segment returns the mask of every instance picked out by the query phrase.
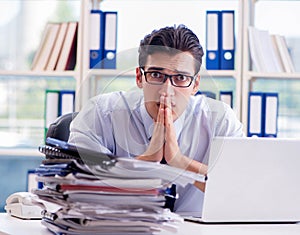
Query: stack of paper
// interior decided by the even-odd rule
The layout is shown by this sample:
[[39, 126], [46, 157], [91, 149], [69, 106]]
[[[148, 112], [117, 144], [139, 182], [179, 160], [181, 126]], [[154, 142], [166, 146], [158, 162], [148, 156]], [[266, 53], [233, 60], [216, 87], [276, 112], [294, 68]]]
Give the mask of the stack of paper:
[[164, 208], [165, 200], [170, 184], [175, 183], [183, 186], [196, 181], [204, 181], [203, 176], [165, 165], [157, 163], [141, 161], [127, 158], [113, 158], [111, 164], [106, 160], [97, 164], [85, 164], [84, 162], [73, 159], [56, 159], [46, 159], [36, 170], [38, 175], [37, 180], [44, 183], [43, 189], [37, 189], [33, 192], [38, 195], [40, 199], [57, 204], [58, 208], [54, 211], [45, 210], [43, 213], [43, 218], [42, 222], [47, 228], [55, 233], [75, 234], [151, 234], [156, 231], [167, 230], [175, 233], [177, 229], [177, 224], [183, 221], [181, 217], [173, 213], [168, 209]]

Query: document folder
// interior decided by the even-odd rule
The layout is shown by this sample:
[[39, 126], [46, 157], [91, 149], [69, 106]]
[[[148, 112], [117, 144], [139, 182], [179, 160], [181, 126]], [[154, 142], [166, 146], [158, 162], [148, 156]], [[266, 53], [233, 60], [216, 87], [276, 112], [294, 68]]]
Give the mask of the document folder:
[[47, 132], [50, 125], [60, 116], [69, 113], [73, 113], [75, 110], [75, 91], [73, 90], [48, 90], [48, 88], [45, 92], [45, 98], [44, 119], [44, 126], [45, 136]]
[[73, 113], [75, 110], [75, 91], [71, 90], [61, 90], [59, 93], [59, 116], [69, 113]]
[[264, 137], [277, 137], [278, 121], [278, 93], [265, 93], [264, 96], [264, 111], [265, 115], [264, 124]]
[[103, 68], [106, 69], [116, 69], [116, 55], [117, 35], [117, 12], [104, 12], [105, 20], [105, 30], [104, 49]]
[[194, 95], [201, 95], [214, 99], [216, 99], [216, 94], [214, 92], [208, 91], [200, 91], [200, 90]]
[[59, 115], [59, 95], [60, 91], [58, 90], [46, 90], [45, 93], [45, 108], [44, 112], [45, 128], [47, 128], [51, 125], [50, 124], [54, 122], [55, 120]]
[[221, 22], [220, 11], [207, 11], [206, 14], [206, 65], [206, 69], [209, 70], [216, 70], [220, 69], [220, 41], [219, 41], [221, 30]]
[[102, 67], [102, 62], [104, 55], [104, 13], [100, 10], [91, 10], [90, 15], [90, 30], [89, 28], [90, 40], [90, 68], [101, 69]]
[[249, 92], [248, 101], [248, 120], [247, 135], [248, 137], [255, 136], [262, 137], [263, 135], [262, 131], [263, 129], [263, 124], [262, 124], [264, 119], [263, 110], [263, 93], [259, 92]]
[[234, 55], [235, 49], [234, 28], [234, 11], [228, 10], [230, 11], [221, 11], [221, 21], [222, 25], [221, 30], [221, 37], [220, 65], [220, 69], [223, 70], [233, 70], [234, 68]]
[[232, 108], [233, 108], [233, 92], [231, 91], [220, 91], [219, 98], [222, 101], [227, 104]]

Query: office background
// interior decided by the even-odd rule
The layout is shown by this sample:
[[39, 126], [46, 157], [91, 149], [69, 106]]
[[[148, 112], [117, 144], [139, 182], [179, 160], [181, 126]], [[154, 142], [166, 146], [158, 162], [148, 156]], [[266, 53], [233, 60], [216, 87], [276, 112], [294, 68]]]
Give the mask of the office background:
[[[44, 139], [44, 121], [45, 89], [76, 89], [76, 80], [73, 73], [42, 73], [38, 74], [30, 72], [31, 63], [38, 47], [47, 22], [79, 21], [81, 12], [81, 0], [13, 0], [1, 0], [0, 5], [0, 138], [0, 148], [5, 149], [32, 149], [36, 150], [38, 145], [42, 144]], [[100, 5], [102, 10], [118, 12], [118, 25], [117, 52], [123, 52], [138, 47], [139, 41], [148, 33], [156, 28], [183, 23], [193, 30], [198, 36], [204, 48], [206, 31], [205, 24], [205, 11], [210, 10], [230, 10], [239, 11], [239, 0], [217, 1], [173, 0], [105, 0]], [[297, 24], [300, 20], [300, 1], [269, 1], [259, 0], [255, 6], [254, 27], [267, 30], [271, 33], [285, 35], [295, 67], [296, 72], [300, 72], [300, 31]], [[300, 79], [276, 79], [258, 79], [253, 82], [253, 91], [278, 92], [279, 97], [278, 137], [300, 137]], [[127, 90], [134, 87], [134, 76], [126, 76], [116, 81], [107, 88], [110, 78], [104, 76], [97, 82], [97, 88], [106, 87], [106, 92], [120, 89]], [[215, 81], [221, 90], [232, 90], [235, 94], [235, 80], [231, 78], [220, 77]], [[204, 80], [201, 85], [204, 90], [209, 89], [210, 82]], [[235, 24], [235, 32], [237, 32], [240, 23], [236, 13]], [[17, 169], [9, 163], [6, 167], [16, 169], [21, 175], [25, 172]], [[125, 60], [135, 62], [134, 53]], [[31, 165], [26, 165], [25, 169], [34, 167], [37, 163], [33, 160]], [[2, 151], [2, 156], [15, 155], [7, 151]], [[19, 156], [21, 166], [25, 160]], [[243, 58], [235, 58], [239, 60]]]

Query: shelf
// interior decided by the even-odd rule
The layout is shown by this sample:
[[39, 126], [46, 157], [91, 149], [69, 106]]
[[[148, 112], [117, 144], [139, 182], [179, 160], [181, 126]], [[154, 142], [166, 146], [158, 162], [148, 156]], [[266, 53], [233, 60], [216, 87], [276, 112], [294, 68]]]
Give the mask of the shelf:
[[[136, 77], [135, 70], [126, 71], [109, 69], [90, 69], [88, 73], [89, 76], [105, 76], [109, 77], [116, 76], [131, 76]], [[236, 77], [237, 73], [235, 70], [201, 70], [200, 75], [204, 77]]]
[[200, 73], [201, 76], [206, 77], [210, 76], [213, 77], [237, 77], [237, 71], [235, 70], [204, 70], [206, 71], [201, 70]]
[[131, 76], [136, 77], [135, 70], [125, 71], [121, 70], [107, 69], [90, 69], [87, 74], [90, 76], [104, 76], [108, 77], [119, 76]]
[[247, 80], [264, 79], [291, 79], [300, 80], [300, 73], [269, 73], [253, 72], [249, 72], [247, 78], [249, 79]]
[[74, 77], [76, 76], [76, 72], [74, 71], [36, 71], [24, 71], [6, 70], [0, 70], [0, 76], [11, 76], [34, 77]]

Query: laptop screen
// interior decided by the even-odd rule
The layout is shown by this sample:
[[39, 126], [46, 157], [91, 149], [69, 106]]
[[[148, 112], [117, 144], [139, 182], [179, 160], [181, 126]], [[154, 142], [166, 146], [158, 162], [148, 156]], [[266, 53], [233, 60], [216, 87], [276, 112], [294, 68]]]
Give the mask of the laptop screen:
[[218, 137], [212, 140], [209, 162], [205, 194], [203, 208], [202, 220], [209, 222], [273, 222], [300, 221], [300, 189], [299, 185], [300, 179], [300, 139], [260, 138], [250, 138]]

